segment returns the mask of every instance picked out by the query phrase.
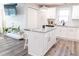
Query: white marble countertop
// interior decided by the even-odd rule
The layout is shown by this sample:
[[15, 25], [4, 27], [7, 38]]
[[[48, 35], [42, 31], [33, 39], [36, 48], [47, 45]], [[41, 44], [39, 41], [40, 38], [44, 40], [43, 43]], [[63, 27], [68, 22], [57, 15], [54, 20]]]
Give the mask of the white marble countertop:
[[62, 26], [64, 25], [56, 25], [57, 28], [57, 26], [62, 27], [66, 27], [75, 28], [79, 28], [79, 26], [75, 26], [67, 25]]
[[24, 29], [27, 31], [31, 31], [36, 32], [45, 33], [50, 31], [56, 29], [56, 27], [44, 27], [46, 28], [41, 28], [29, 29]]

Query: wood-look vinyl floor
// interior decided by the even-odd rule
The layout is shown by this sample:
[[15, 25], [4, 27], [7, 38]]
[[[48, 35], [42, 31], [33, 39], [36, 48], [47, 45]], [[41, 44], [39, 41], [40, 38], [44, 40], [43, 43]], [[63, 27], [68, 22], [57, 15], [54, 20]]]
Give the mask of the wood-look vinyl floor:
[[57, 43], [49, 50], [45, 56], [79, 56], [79, 42], [75, 41], [66, 40], [60, 39], [58, 39]]
[[28, 51], [27, 46], [25, 50], [24, 47], [24, 40], [18, 40], [7, 37], [4, 38], [0, 37], [0, 56], [21, 56], [28, 55]]
[[[23, 47], [24, 47], [24, 40], [18, 40], [7, 37], [4, 38], [4, 40], [1, 36], [0, 39], [0, 56], [31, 56], [28, 54], [28, 50], [27, 46], [25, 50]], [[79, 42], [75, 41], [66, 40], [65, 38], [65, 40], [61, 39], [57, 39], [57, 43], [47, 52], [45, 56], [79, 56]]]

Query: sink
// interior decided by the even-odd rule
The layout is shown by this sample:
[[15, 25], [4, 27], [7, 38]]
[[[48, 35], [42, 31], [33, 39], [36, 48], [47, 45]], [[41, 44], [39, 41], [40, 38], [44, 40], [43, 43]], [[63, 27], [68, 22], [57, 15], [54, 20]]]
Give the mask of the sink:
[[48, 27], [54, 27], [54, 25], [45, 25]]

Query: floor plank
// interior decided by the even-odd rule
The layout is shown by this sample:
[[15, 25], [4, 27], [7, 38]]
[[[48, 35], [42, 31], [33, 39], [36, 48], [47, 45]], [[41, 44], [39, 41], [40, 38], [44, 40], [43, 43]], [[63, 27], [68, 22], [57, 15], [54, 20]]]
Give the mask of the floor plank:
[[[59, 43], [58, 41], [56, 45], [54, 46], [56, 47], [53, 47], [49, 50], [45, 56], [79, 56], [79, 42], [75, 41], [66, 40], [65, 38], [65, 40], [61, 39], [58, 39]], [[55, 51], [55, 52], [54, 53], [54, 51]]]
[[[28, 45], [25, 50], [23, 47], [24, 47], [24, 40], [18, 40], [10, 38], [5, 36], [5, 38], [1, 38], [0, 36], [0, 56], [32, 56], [28, 54]], [[57, 39], [57, 43], [47, 52], [45, 56], [79, 56], [79, 41], [72, 41], [65, 39]]]
[[27, 56], [28, 53], [28, 51], [27, 46], [25, 50], [24, 48], [24, 40], [18, 40], [4, 36], [6, 37], [3, 39], [1, 37], [0, 42], [0, 56], [22, 56], [26, 54]]

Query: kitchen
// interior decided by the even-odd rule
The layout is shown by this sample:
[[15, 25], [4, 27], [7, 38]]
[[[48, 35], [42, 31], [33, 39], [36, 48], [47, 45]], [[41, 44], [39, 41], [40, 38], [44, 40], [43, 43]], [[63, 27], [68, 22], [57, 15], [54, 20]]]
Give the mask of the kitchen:
[[57, 39], [62, 39], [72, 41], [78, 41], [79, 39], [79, 22], [78, 24], [79, 20], [79, 14], [78, 12], [79, 8], [79, 4], [74, 3], [70, 3], [69, 5], [69, 3], [53, 4], [45, 4], [39, 3], [41, 4], [35, 4], [40, 8], [36, 8], [38, 9], [31, 7], [33, 8], [29, 7], [28, 10], [28, 29], [25, 29], [26, 33], [27, 33], [28, 41], [28, 54], [33, 55], [41, 55], [41, 56], [46, 54], [51, 47], [57, 43]]
[[[0, 55], [25, 55], [42, 56], [66, 56], [64, 55], [70, 56], [75, 55], [79, 55], [79, 48], [78, 50], [79, 44], [79, 10], [78, 12], [79, 8], [79, 4], [77, 3], [43, 3], [45, 4], [41, 3], [16, 3], [14, 4], [5, 4], [5, 6], [8, 5], [10, 6], [15, 6], [15, 10], [14, 7], [12, 8], [17, 12], [13, 13], [9, 14], [10, 13], [6, 14], [6, 12], [4, 10], [6, 9], [7, 11], [8, 7], [7, 9], [5, 8], [0, 9], [4, 12], [5, 12], [4, 16], [2, 20], [0, 20], [1, 24], [2, 22], [3, 19], [3, 22], [4, 28], [9, 30], [9, 33], [7, 30], [4, 34], [9, 37], [11, 37], [9, 38], [11, 39], [7, 38], [8, 41], [12, 41], [10, 42], [5, 41], [4, 37], [0, 37], [4, 39], [4, 43], [7, 43], [9, 44], [6, 44], [8, 45], [6, 46], [11, 45], [8, 47], [4, 47], [4, 51], [3, 49], [1, 49], [2, 53], [1, 51]], [[0, 44], [4, 44], [1, 42], [0, 40]], [[19, 41], [20, 45], [17, 45]], [[14, 51], [16, 53], [14, 53], [10, 51]], [[26, 40], [21, 40], [21, 39], [25, 39]], [[2, 23], [1, 25], [0, 23], [1, 27], [2, 25]], [[11, 46], [15, 46], [16, 47], [14, 47]], [[16, 6], [14, 5], [17, 4]], [[3, 6], [4, 8], [4, 5], [2, 5]], [[11, 47], [12, 47], [13, 48], [9, 48]], [[16, 41], [16, 45], [15, 43]], [[16, 52], [17, 51], [19, 52]]]

